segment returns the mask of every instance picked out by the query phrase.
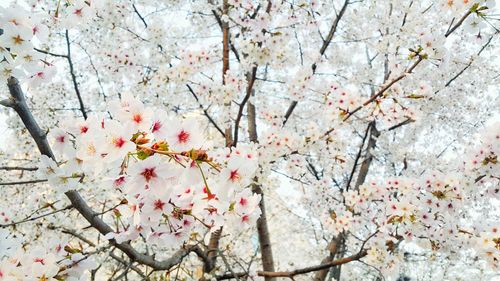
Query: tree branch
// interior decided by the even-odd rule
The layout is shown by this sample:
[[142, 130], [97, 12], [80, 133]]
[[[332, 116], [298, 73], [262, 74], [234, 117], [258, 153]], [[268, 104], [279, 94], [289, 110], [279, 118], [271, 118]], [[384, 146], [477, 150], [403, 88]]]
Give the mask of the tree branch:
[[2, 166], [4, 167], [0, 167], [0, 170], [13, 171], [19, 170], [22, 171], [35, 171], [39, 169], [36, 167], [22, 167], [6, 166]]
[[8, 227], [13, 226], [27, 222], [34, 221], [44, 217], [52, 215], [63, 211], [68, 210], [72, 208], [72, 205], [69, 205], [65, 207], [51, 212], [40, 215], [36, 217], [28, 217], [20, 221], [14, 222], [7, 224], [0, 224], [0, 228], [4, 228]]
[[[36, 143], [40, 153], [56, 161], [56, 159], [46, 139], [46, 136], [37, 123], [28, 107], [22, 90], [16, 78], [12, 77], [8, 79], [8, 85], [11, 96], [12, 103], [12, 107], [20, 117], [23, 123]], [[133, 261], [151, 267], [156, 270], [168, 270], [177, 264], [193, 250], [189, 246], [184, 249], [180, 249], [169, 258], [162, 261], [156, 261], [153, 256], [146, 255], [138, 252], [128, 243], [118, 243], [113, 239], [108, 241], [114, 246], [122, 251]], [[65, 193], [74, 208], [89, 222], [91, 226], [97, 230], [103, 235], [113, 232], [112, 228], [103, 221], [94, 210], [92, 210], [81, 196], [77, 190], [72, 190]]]
[[47, 182], [47, 179], [42, 179], [38, 180], [30, 180], [26, 181], [8, 182], [0, 182], [0, 186], [9, 186], [14, 185], [31, 184], [36, 183]]
[[138, 14], [138, 16], [144, 25], [146, 29], [148, 26], [147, 22], [146, 22], [144, 17], [140, 14], [135, 5], [136, 4], [132, 4], [133, 9], [136, 14], [137, 16]]
[[70, 31], [66, 30], [65, 35], [67, 47], [67, 55], [66, 57], [69, 65], [70, 71], [71, 76], [74, 88], [75, 91], [78, 99], [80, 110], [85, 120], [86, 118], [87, 120], [87, 115], [81, 95], [79, 89], [74, 70], [74, 67], [73, 62], [71, 56], [71, 45], [69, 37], [69, 32]]
[[352, 180], [356, 170], [357, 166], [363, 150], [364, 145], [370, 131], [370, 128], [374, 125], [374, 121], [373, 121], [369, 123], [365, 131], [365, 133], [363, 137], [362, 142], [360, 146], [353, 165], [348, 181], [346, 185], [346, 191], [348, 191]]
[[208, 112], [208, 110], [204, 108], [202, 104], [200, 102], [198, 97], [189, 84], [186, 84], [187, 87], [189, 91], [193, 96], [198, 103], [199, 104], [199, 108], [204, 112], [204, 114], [212, 125], [218, 130], [221, 135], [225, 138], [225, 134], [224, 132], [218, 125]]
[[[259, 207], [261, 211], [261, 215], [258, 219], [256, 223], [259, 241], [262, 265], [264, 271], [274, 271], [274, 261], [270, 236], [267, 220], [267, 215], [265, 205], [264, 194], [260, 185], [254, 183], [252, 186], [252, 192], [256, 193], [261, 195], [261, 199], [259, 203]], [[247, 116], [248, 120], [248, 132], [250, 141], [254, 143], [258, 143], [258, 139], [257, 130], [255, 106], [249, 102], [247, 110], [248, 114]], [[265, 280], [270, 281], [276, 280], [271, 277], [266, 277]], [[255, 182], [259, 181], [255, 177]], [[255, 79], [255, 74], [252, 78]]]
[[417, 54], [418, 55], [418, 59], [403, 73], [397, 77], [392, 80], [381, 88], [377, 93], [373, 95], [366, 101], [360, 106], [355, 109], [346, 116], [343, 121], [344, 121], [348, 120], [351, 116], [360, 110], [365, 106], [371, 103], [381, 96], [396, 83], [404, 78], [414, 70], [421, 61], [423, 61], [423, 57]]
[[[324, 40], [322, 45], [320, 49], [320, 53], [322, 57], [323, 56], [331, 42], [332, 39], [337, 30], [338, 25], [341, 19], [344, 14], [349, 3], [349, 1], [345, 0], [343, 5], [339, 13], [336, 17], [332, 24], [326, 39]], [[292, 101], [285, 114], [284, 119], [282, 126], [284, 127], [292, 114], [298, 103], [297, 101]], [[317, 67], [316, 63], [313, 63], [312, 65], [313, 75], [315, 72]]]
[[244, 98], [240, 104], [237, 116], [235, 120], [234, 135], [233, 141], [232, 145], [235, 146], [237, 145], [238, 139], [239, 126], [245, 105], [249, 99], [253, 91], [253, 88], [255, 80], [257, 70], [257, 66], [253, 66], [252, 69], [251, 73], [247, 73], [248, 83], [246, 91], [246, 94]]
[[473, 10], [471, 9], [469, 9], [456, 24], [452, 27], [446, 32], [445, 37], [447, 37], [453, 33], [465, 20], [465, 19], [473, 13]]
[[[340, 265], [359, 260], [367, 255], [367, 251], [363, 249], [359, 252], [350, 256], [343, 258], [338, 259], [327, 263], [303, 268], [290, 271], [281, 271], [277, 272], [263, 271], [257, 271], [257, 276], [268, 277], [279, 277], [292, 278], [298, 275], [304, 274], [330, 268], [334, 266]], [[216, 277], [217, 280], [229, 279], [230, 275], [226, 274], [225, 275]], [[241, 277], [248, 275], [245, 273], [236, 273], [237, 276]]]

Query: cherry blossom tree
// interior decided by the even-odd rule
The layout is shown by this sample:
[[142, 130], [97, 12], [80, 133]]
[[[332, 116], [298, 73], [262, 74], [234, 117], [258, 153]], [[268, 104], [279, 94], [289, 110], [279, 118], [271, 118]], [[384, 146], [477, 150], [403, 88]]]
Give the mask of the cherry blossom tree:
[[0, 2], [0, 113], [4, 121], [0, 153], [0, 280], [318, 280], [499, 280], [500, 239], [499, 226], [500, 149], [499, 72], [499, 12], [494, 0], [336, 0], [332, 1], [298, 0], [285, 1], [225, 0], [195, 1], [101, 0], [25, 0]]

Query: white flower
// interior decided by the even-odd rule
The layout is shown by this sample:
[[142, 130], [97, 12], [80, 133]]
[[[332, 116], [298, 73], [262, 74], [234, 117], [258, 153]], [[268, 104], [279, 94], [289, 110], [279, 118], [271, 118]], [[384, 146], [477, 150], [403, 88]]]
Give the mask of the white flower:
[[123, 159], [127, 154], [135, 149], [135, 144], [130, 140], [132, 136], [132, 132], [127, 128], [122, 125], [118, 122], [114, 120], [109, 120], [111, 121], [106, 122], [105, 128], [106, 134], [106, 145], [105, 149], [106, 153], [105, 160], [111, 162], [118, 159]]
[[194, 149], [201, 149], [204, 145], [204, 141], [201, 134], [198, 124], [195, 120], [189, 119], [190, 120], [178, 121], [174, 121], [169, 128], [166, 135], [163, 136], [169, 145], [171, 150], [180, 152], [189, 150]]
[[10, 51], [17, 54], [23, 54], [32, 50], [33, 46], [31, 42], [31, 39], [33, 36], [32, 30], [30, 28], [22, 26], [17, 26], [12, 24], [8, 24], [3, 27], [4, 34], [0, 36], [0, 46], [2, 46], [10, 48]]

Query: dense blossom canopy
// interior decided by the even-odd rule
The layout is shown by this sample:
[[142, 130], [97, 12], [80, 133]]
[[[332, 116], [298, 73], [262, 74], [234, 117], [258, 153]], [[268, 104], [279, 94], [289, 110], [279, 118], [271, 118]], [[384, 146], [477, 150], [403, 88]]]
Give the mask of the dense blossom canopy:
[[281, 280], [499, 280], [500, 248], [499, 218], [500, 154], [499, 50], [500, 14], [495, 0], [333, 0], [276, 0], [154, 1], [145, 0], [26, 0], [0, 2], [0, 114], [1, 120], [0, 163], [0, 281], [25, 280]]

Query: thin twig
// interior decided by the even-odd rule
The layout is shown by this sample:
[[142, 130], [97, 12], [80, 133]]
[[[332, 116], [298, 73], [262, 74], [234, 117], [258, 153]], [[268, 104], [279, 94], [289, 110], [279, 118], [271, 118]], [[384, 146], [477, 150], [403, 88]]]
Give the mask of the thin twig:
[[28, 217], [20, 221], [14, 222], [7, 224], [0, 224], [0, 228], [4, 228], [21, 224], [27, 222], [34, 221], [44, 217], [52, 215], [63, 211], [71, 209], [73, 206], [71, 205], [69, 205], [65, 207], [45, 214], [34, 217]]
[[65, 33], [67, 48], [67, 55], [66, 57], [69, 65], [70, 71], [71, 76], [74, 88], [75, 91], [78, 99], [80, 110], [85, 120], [86, 118], [87, 120], [87, 114], [85, 108], [78, 85], [75, 74], [73, 62], [71, 56], [71, 45], [69, 36], [69, 32], [67, 29]]
[[198, 97], [192, 88], [189, 84], [186, 84], [186, 86], [197, 102], [199, 106], [199, 107], [204, 113], [204, 114], [212, 125], [218, 130], [221, 135], [225, 138], [225, 134], [224, 132], [218, 125], [208, 112], [208, 110], [204, 108], [200, 101]]
[[16, 185], [31, 184], [45, 182], [49, 181], [46, 179], [40, 179], [38, 180], [30, 180], [26, 181], [10, 182], [0, 182], [0, 186], [7, 186]]

